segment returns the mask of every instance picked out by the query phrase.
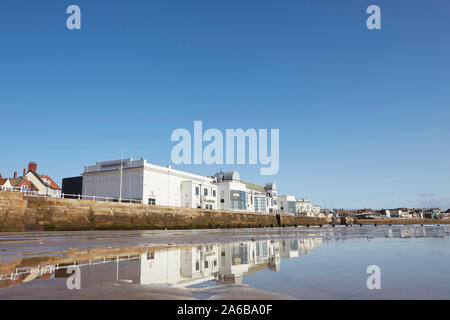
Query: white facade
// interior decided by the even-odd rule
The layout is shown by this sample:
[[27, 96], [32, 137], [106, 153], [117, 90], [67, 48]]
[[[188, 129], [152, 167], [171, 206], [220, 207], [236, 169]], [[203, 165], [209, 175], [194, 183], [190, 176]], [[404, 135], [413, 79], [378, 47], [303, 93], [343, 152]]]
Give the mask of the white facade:
[[215, 184], [217, 185], [218, 193], [218, 209], [222, 210], [237, 211], [247, 211], [247, 189], [245, 184], [240, 181], [240, 177], [238, 171], [232, 171], [234, 172], [220, 173], [215, 176]]
[[275, 183], [269, 183], [265, 186], [267, 201], [267, 213], [278, 213], [278, 200], [277, 187]]
[[300, 198], [296, 200], [297, 212], [297, 214], [302, 215], [311, 216], [313, 215], [312, 210], [312, 205], [309, 199], [304, 198]]
[[119, 199], [131, 199], [139, 201], [145, 204], [196, 208], [217, 209], [217, 204], [215, 193], [217, 196], [217, 187], [212, 183], [214, 179], [173, 169], [170, 166], [166, 167], [150, 164], [145, 159], [137, 160], [129, 159], [123, 159], [121, 166], [121, 160], [98, 162], [93, 166], [86, 166], [83, 175], [83, 195]]
[[278, 213], [277, 198], [277, 191], [275, 183], [268, 183], [264, 188], [264, 186], [240, 180], [240, 174], [236, 171], [230, 171], [232, 172], [218, 173], [214, 176], [214, 182], [218, 188], [218, 208], [221, 210], [254, 212], [267, 213]]
[[251, 183], [242, 181], [246, 186], [246, 193], [247, 211], [252, 212], [256, 212], [267, 213], [267, 203], [266, 192], [264, 187]]
[[285, 195], [281, 195], [279, 196], [278, 197], [278, 204], [279, 212], [282, 214], [293, 214], [295, 215], [297, 213], [296, 198], [295, 196]]
[[302, 215], [314, 217], [332, 217], [332, 214], [331, 216], [327, 214], [321, 213], [321, 207], [310, 202], [310, 200], [306, 198], [298, 198], [296, 201], [297, 213], [298, 215]]
[[391, 213], [390, 210], [386, 209], [381, 211], [381, 215], [387, 217], [385, 218], [389, 218], [391, 217]]
[[13, 187], [10, 182], [9, 179], [0, 179], [0, 185], [1, 191], [6, 191], [13, 190]]
[[316, 215], [321, 214], [321, 210], [320, 206], [313, 204], [312, 203], [311, 210], [314, 215]]
[[45, 195], [51, 197], [60, 197], [61, 195], [61, 190], [58, 186], [58, 188], [54, 188], [50, 185], [52, 185], [52, 181], [46, 177], [40, 175], [33, 171], [30, 171], [25, 174], [24, 178], [25, 178], [35, 185], [38, 189], [38, 194], [43, 195]]

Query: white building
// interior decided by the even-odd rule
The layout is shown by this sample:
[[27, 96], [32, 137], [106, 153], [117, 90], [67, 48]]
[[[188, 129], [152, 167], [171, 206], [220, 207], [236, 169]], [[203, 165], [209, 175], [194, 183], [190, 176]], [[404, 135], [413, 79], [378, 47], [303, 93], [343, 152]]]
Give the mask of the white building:
[[390, 210], [386, 209], [382, 209], [384, 210], [381, 210], [381, 216], [388, 218], [392, 217], [391, 216], [391, 214]]
[[195, 208], [217, 209], [217, 187], [213, 182], [214, 179], [173, 169], [170, 166], [164, 167], [147, 163], [146, 159], [134, 160], [130, 158], [129, 159], [98, 162], [94, 165], [85, 167], [83, 175], [83, 196], [88, 196], [89, 200], [93, 196], [100, 200], [107, 197], [117, 199], [132, 199], [146, 204]]
[[281, 195], [279, 196], [278, 197], [278, 203], [279, 213], [284, 214], [294, 214], [294, 216], [297, 212], [296, 198], [295, 196], [285, 195]]
[[[321, 214], [321, 210], [320, 206], [313, 204], [311, 206], [311, 211], [313, 215], [317, 215], [316, 216]], [[322, 216], [323, 218], [323, 215]]]
[[296, 204], [297, 214], [301, 215], [312, 216], [312, 205], [309, 199], [305, 198], [297, 198], [296, 200]]
[[310, 202], [310, 200], [306, 198], [297, 198], [296, 200], [296, 204], [297, 214], [300, 215], [315, 217], [330, 217], [327, 213], [325, 216], [325, 214], [321, 212], [321, 207]]
[[267, 183], [265, 187], [266, 192], [267, 204], [267, 212], [270, 213], [278, 213], [278, 200], [277, 187], [275, 183]]
[[241, 180], [238, 171], [232, 171], [230, 172], [221, 172], [216, 174], [214, 183], [218, 186], [218, 208], [222, 210], [255, 212], [268, 213], [277, 213], [277, 191], [275, 183], [268, 183], [265, 187], [261, 185]]
[[252, 183], [245, 181], [240, 181], [246, 185], [246, 193], [247, 211], [252, 212], [258, 212], [267, 213], [267, 204], [266, 191], [264, 187], [260, 185]]
[[412, 218], [412, 214], [410, 214], [409, 210], [405, 208], [398, 208], [396, 209], [390, 209], [390, 217], [397, 218]]
[[236, 170], [231, 172], [219, 173], [215, 175], [215, 184], [217, 185], [218, 195], [218, 209], [222, 210], [241, 211], [247, 211], [247, 195], [246, 193], [247, 189], [245, 184], [240, 181], [240, 175]]

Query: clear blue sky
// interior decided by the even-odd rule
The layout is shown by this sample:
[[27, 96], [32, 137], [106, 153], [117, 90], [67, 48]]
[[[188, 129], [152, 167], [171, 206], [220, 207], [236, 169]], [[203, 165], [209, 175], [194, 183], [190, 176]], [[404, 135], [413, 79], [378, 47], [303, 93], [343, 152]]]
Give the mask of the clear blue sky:
[[[280, 171], [275, 177], [259, 176], [259, 166], [221, 166], [224, 170], [237, 169], [243, 179], [262, 184], [272, 180], [278, 183], [280, 193], [312, 198], [317, 204], [347, 208], [364, 207], [431, 206], [450, 207], [450, 2], [418, 0], [398, 1], [213, 0], [130, 1], [66, 0], [43, 1], [3, 0], [0, 4], [0, 107], [1, 114], [0, 173], [11, 177], [15, 169], [20, 173], [28, 161], [37, 161], [39, 171], [51, 175], [59, 184], [62, 178], [80, 174], [85, 166], [102, 160], [119, 159], [122, 146], [126, 157], [142, 158], [159, 165], [170, 165], [171, 132], [178, 127], [192, 130], [193, 120], [202, 120], [205, 128], [280, 128]], [[82, 12], [82, 31], [66, 30], [66, 8], [72, 4], [80, 5]], [[382, 12], [382, 30], [371, 31], [366, 28], [366, 8], [372, 4], [380, 5]], [[219, 167], [191, 165], [177, 168], [206, 175], [214, 174]]]

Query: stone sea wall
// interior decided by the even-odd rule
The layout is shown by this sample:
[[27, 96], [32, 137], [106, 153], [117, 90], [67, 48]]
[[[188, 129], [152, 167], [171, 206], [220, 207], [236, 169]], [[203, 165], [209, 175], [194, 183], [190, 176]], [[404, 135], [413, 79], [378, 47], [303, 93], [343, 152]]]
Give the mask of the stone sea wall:
[[151, 229], [187, 229], [224, 228], [248, 228], [305, 225], [322, 225], [330, 222], [330, 219], [284, 215], [223, 211], [200, 209], [181, 208], [154, 206], [139, 204], [131, 204], [83, 200], [28, 197], [18, 192], [0, 192], [0, 231], [47, 230], [124, 230]]

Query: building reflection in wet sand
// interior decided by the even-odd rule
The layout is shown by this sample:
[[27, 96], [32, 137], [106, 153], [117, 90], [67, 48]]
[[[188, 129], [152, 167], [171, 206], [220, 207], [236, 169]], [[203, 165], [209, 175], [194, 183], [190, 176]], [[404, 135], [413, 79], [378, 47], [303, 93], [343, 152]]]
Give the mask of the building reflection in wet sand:
[[271, 240], [253, 241], [234, 243], [195, 245], [190, 247], [170, 247], [153, 251], [136, 255], [122, 256], [100, 260], [80, 262], [75, 261], [69, 264], [57, 264], [24, 268], [17, 268], [12, 274], [0, 275], [0, 288], [8, 287], [42, 279], [49, 279], [68, 278], [71, 274], [67, 272], [67, 266], [76, 265], [81, 269], [81, 288], [93, 287], [98, 283], [120, 281], [128, 283], [145, 285], [156, 284], [166, 284], [176, 287], [184, 287], [221, 284], [241, 284], [244, 276], [266, 269], [277, 272], [280, 270], [281, 258], [296, 258], [311, 251], [317, 246], [322, 245], [322, 238], [303, 238], [305, 239]]

